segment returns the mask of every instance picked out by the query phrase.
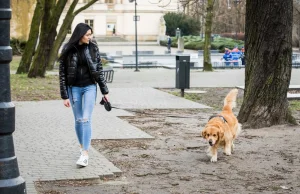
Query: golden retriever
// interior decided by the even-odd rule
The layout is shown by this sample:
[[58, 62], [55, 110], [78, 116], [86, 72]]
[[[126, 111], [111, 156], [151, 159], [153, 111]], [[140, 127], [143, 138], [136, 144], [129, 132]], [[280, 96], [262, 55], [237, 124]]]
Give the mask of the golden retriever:
[[234, 145], [234, 141], [237, 137], [241, 130], [241, 124], [239, 124], [237, 119], [232, 112], [232, 108], [236, 106], [236, 98], [238, 93], [238, 89], [232, 89], [227, 95], [224, 100], [224, 106], [222, 112], [218, 115], [210, 117], [208, 122], [202, 132], [202, 137], [208, 141], [209, 145], [207, 152], [208, 156], [211, 156], [210, 162], [217, 162], [217, 150], [219, 146], [223, 146], [225, 155], [231, 155]]

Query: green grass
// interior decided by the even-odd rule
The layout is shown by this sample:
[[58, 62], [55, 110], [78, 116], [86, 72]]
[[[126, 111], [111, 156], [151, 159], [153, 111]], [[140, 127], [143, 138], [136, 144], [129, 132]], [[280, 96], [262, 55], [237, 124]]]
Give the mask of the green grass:
[[[28, 79], [27, 74], [15, 75], [17, 74], [12, 74], [10, 75], [11, 97], [12, 101], [32, 101], [49, 100], [53, 100], [60, 99], [59, 84], [58, 76], [56, 75], [47, 76], [44, 78], [29, 78]], [[21, 56], [13, 56], [13, 60], [10, 63], [10, 70], [12, 71], [16, 71], [19, 65], [21, 58]]]
[[296, 111], [300, 111], [300, 101], [298, 100], [292, 100], [290, 101], [289, 102], [289, 106], [291, 111], [295, 112]]
[[[58, 75], [48, 75], [44, 78], [29, 78], [28, 79], [27, 74], [11, 74], [10, 76], [11, 94], [11, 100], [14, 101], [32, 101], [53, 100], [57, 100], [61, 99], [60, 96], [59, 83], [59, 79]], [[21, 56], [13, 56], [13, 60], [10, 63], [10, 70], [14, 72], [15, 71], [16, 71], [19, 65], [21, 58]], [[108, 64], [104, 65], [108, 67]], [[58, 71], [56, 70], [58, 69], [54, 70], [52, 71]]]
[[12, 101], [33, 101], [50, 100], [54, 100], [61, 99], [60, 97], [59, 84], [59, 79], [57, 75], [51, 75], [47, 76], [44, 78], [31, 78], [29, 79], [26, 74], [17, 75], [15, 74], [11, 74], [10, 76], [11, 88], [11, 95]]
[[15, 71], [16, 71], [19, 65], [21, 58], [21, 56], [13, 56], [13, 59], [10, 63], [10, 70]]
[[[185, 99], [197, 102], [197, 101], [201, 100], [201, 96], [199, 94], [185, 93], [184, 96]], [[176, 96], [181, 97], [181, 92], [171, 91], [173, 92], [168, 92], [171, 94]]]

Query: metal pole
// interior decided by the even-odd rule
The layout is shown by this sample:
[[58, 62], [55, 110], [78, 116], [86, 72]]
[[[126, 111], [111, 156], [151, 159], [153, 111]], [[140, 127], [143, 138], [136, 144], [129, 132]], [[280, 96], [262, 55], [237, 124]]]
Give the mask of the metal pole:
[[10, 21], [11, 17], [10, 0], [0, 0], [0, 30], [1, 34], [0, 43], [0, 106], [0, 193], [7, 194], [26, 194], [26, 188], [24, 179], [20, 175], [18, 167], [17, 158], [15, 155], [14, 149], [13, 138], [12, 134], [15, 130], [15, 105], [11, 102], [10, 83], [10, 71], [9, 64], [12, 60], [12, 50], [10, 46]]
[[135, 51], [136, 55], [136, 67], [135, 72], [139, 72], [138, 65], [138, 54], [137, 39], [137, 10], [136, 8], [137, 4], [137, 0], [135, 0], [135, 41], [136, 53]]

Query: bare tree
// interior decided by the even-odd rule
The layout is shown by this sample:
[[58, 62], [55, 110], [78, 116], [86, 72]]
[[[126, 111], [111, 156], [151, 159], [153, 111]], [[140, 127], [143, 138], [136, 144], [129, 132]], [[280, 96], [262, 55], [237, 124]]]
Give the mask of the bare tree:
[[203, 67], [203, 71], [211, 71], [213, 70], [211, 62], [211, 57], [210, 53], [211, 45], [211, 38], [212, 28], [213, 18], [214, 4], [215, 0], [208, 0], [207, 2], [205, 27], [205, 33], [204, 48], [204, 52]]
[[245, 0], [231, 0], [229, 1], [216, 1], [216, 5], [215, 5], [213, 29], [214, 33], [244, 33], [245, 25], [245, 13], [246, 5]]
[[56, 61], [59, 49], [64, 41], [66, 36], [76, 15], [77, 15], [81, 12], [89, 7], [97, 1], [98, 0], [93, 0], [88, 3], [77, 10], [75, 10], [75, 8], [78, 2], [78, 0], [74, 0], [68, 9], [68, 11], [66, 15], [62, 25], [61, 26], [58, 34], [55, 40], [49, 55], [47, 67], [50, 69], [53, 69], [55, 62]]
[[246, 38], [245, 47], [247, 64], [245, 68], [245, 87], [243, 103], [238, 116], [239, 122], [243, 123], [245, 127], [255, 128], [268, 127], [273, 125], [282, 124], [289, 122], [296, 123], [288, 109], [287, 93], [290, 83], [292, 64], [291, 60], [292, 52], [292, 20], [293, 4], [292, 0], [285, 0], [284, 3], [280, 0], [247, 0], [246, 17]]
[[294, 8], [293, 14], [294, 13], [293, 17], [293, 21], [295, 30], [293, 31], [296, 33], [292, 33], [296, 36], [293, 36], [294, 41], [295, 40], [294, 44], [299, 46], [299, 51], [300, 49], [300, 2], [296, 0], [293, 0], [293, 6], [294, 4], [293, 8]]
[[[76, 11], [73, 12], [79, 0], [74, 0], [72, 4], [69, 9], [70, 9], [68, 17], [66, 17], [60, 31], [58, 35], [56, 29], [58, 25], [59, 20], [65, 7], [67, 3], [67, 0], [38, 0], [37, 5], [36, 12], [41, 11], [42, 9], [42, 13], [34, 14], [41, 17], [33, 17], [32, 23], [34, 26], [35, 32], [34, 29], [30, 31], [28, 48], [27, 57], [23, 59], [18, 67], [23, 68], [24, 64], [28, 65], [32, 61], [28, 74], [28, 78], [35, 77], [45, 77], [46, 69], [49, 63], [49, 60], [55, 59], [57, 54], [56, 49], [61, 46], [62, 42], [65, 38], [67, 29], [69, 28], [75, 16], [80, 12], [96, 2], [98, 0], [92, 0], [84, 6]], [[38, 45], [36, 50], [36, 43], [39, 39]], [[40, 33], [35, 31], [40, 28]], [[42, 21], [40, 23], [36, 22], [40, 20]], [[39, 37], [35, 35], [39, 33]], [[39, 11], [37, 8], [40, 8]]]
[[26, 44], [24, 52], [20, 61], [20, 63], [17, 70], [16, 74], [28, 73], [32, 59], [34, 55], [36, 46], [37, 43], [40, 30], [41, 17], [42, 18], [43, 17], [44, 9], [44, 1], [46, 0], [37, 0], [37, 1], [34, 13], [31, 24], [29, 36], [28, 40]]
[[56, 0], [48, 0], [44, 2], [44, 13], [42, 19], [40, 36], [39, 37], [39, 43], [33, 59], [33, 62], [30, 68], [28, 75], [29, 78], [36, 77], [45, 77], [46, 68], [47, 64], [47, 56], [48, 56], [51, 49], [56, 36], [57, 35], [56, 28], [58, 24], [59, 19], [64, 8], [67, 2], [67, 0], [58, 0], [56, 3]]

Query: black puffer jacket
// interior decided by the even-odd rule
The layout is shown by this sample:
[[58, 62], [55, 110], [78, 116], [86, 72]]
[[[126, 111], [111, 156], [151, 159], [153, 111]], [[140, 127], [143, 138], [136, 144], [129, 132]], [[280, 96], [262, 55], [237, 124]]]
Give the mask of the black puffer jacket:
[[[76, 77], [77, 68], [79, 60], [79, 55], [78, 51], [74, 45], [74, 49], [72, 48], [68, 53], [66, 57], [60, 59], [59, 71], [60, 87], [61, 98], [64, 99], [68, 99], [69, 97], [67, 86], [71, 86], [75, 83]], [[97, 45], [91, 42], [84, 49], [84, 53], [86, 57], [90, 74], [93, 81], [98, 83], [102, 94], [107, 94], [109, 93], [104, 76], [100, 55]]]

